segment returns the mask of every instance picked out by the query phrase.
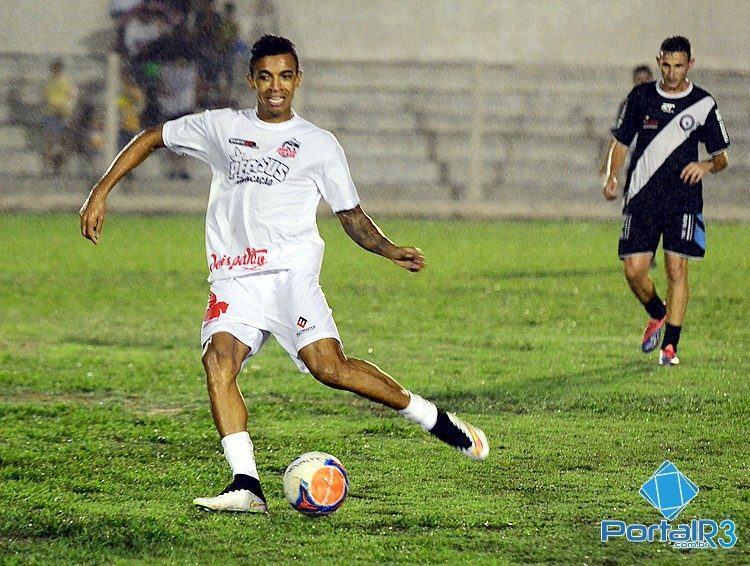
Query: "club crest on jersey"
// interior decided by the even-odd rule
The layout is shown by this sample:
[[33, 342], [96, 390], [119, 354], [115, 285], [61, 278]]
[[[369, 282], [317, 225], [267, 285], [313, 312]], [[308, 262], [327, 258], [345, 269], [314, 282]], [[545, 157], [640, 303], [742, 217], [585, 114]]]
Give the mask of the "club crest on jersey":
[[648, 115], [647, 114], [644, 118], [643, 125], [643, 129], [658, 129], [659, 123], [657, 119], [652, 118]]
[[689, 114], [684, 114], [680, 119], [679, 123], [681, 128], [686, 131], [693, 129], [695, 125], [695, 118]]
[[673, 103], [664, 102], [661, 106], [661, 111], [665, 113], [673, 114], [675, 109], [675, 104]]
[[276, 150], [282, 157], [287, 158], [295, 158], [299, 149], [301, 145], [299, 141], [293, 138], [284, 142], [281, 147]]
[[240, 145], [251, 148], [258, 148], [257, 143], [253, 141], [239, 138], [229, 138], [228, 140], [230, 144]]

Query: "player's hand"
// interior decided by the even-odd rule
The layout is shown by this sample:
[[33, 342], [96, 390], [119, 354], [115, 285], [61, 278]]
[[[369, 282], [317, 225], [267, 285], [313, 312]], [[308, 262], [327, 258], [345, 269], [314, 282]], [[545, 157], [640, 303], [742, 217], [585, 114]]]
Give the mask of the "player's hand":
[[103, 228], [106, 213], [104, 199], [95, 195], [93, 191], [84, 203], [79, 212], [80, 218], [81, 232], [82, 236], [92, 241], [94, 244], [98, 244]]
[[425, 257], [420, 249], [415, 247], [399, 247], [394, 257], [390, 258], [395, 264], [412, 272], [419, 272], [425, 267], [426, 263]]
[[683, 168], [680, 177], [684, 183], [692, 186], [701, 181], [710, 171], [710, 164], [703, 162], [691, 162]]
[[603, 194], [606, 200], [610, 201], [616, 199], [618, 192], [618, 182], [615, 176], [609, 176], [603, 188]]

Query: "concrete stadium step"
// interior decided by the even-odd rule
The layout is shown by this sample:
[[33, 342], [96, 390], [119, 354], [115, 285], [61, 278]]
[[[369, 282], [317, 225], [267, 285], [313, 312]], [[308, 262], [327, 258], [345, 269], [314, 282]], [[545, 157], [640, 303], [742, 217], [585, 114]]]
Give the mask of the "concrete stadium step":
[[306, 112], [305, 118], [320, 126], [331, 131], [335, 134], [350, 132], [368, 133], [373, 132], [417, 132], [414, 116], [407, 114], [381, 111], [373, 108], [371, 112], [364, 113], [344, 112], [338, 112], [327, 109], [316, 108]]
[[430, 161], [416, 162], [410, 158], [386, 158], [356, 157], [349, 159], [350, 170], [355, 184], [372, 185], [396, 185], [400, 184], [406, 186], [413, 184], [425, 185], [430, 184], [437, 184], [439, 180], [439, 172], [437, 166]]
[[44, 174], [44, 167], [42, 157], [37, 152], [31, 151], [4, 151], [4, 148], [0, 148], [0, 172], [5, 175], [40, 175]]
[[344, 132], [337, 136], [348, 158], [367, 157], [410, 157], [417, 161], [429, 160], [429, 151], [427, 143], [423, 137], [409, 133], [403, 134], [397, 133], [389, 135], [385, 138], [381, 135], [376, 134]]
[[29, 146], [29, 136], [27, 130], [22, 126], [2, 125], [0, 128], [0, 153], [7, 151], [23, 149]]
[[[375, 184], [362, 184], [358, 185], [358, 192], [362, 200], [362, 205], [366, 212], [369, 204], [382, 200], [391, 200], [411, 202], [448, 201], [452, 200], [451, 188], [440, 184], [435, 183], [433, 184], [411, 184], [408, 186], [401, 184], [397, 185]], [[429, 213], [429, 209], [425, 209], [425, 213]]]
[[341, 90], [329, 87], [307, 87], [299, 91], [303, 104], [302, 108], [315, 107], [341, 109], [349, 107], [381, 107], [387, 111], [395, 111], [411, 98], [407, 92], [394, 92], [378, 91], [370, 89], [360, 90], [349, 88]]

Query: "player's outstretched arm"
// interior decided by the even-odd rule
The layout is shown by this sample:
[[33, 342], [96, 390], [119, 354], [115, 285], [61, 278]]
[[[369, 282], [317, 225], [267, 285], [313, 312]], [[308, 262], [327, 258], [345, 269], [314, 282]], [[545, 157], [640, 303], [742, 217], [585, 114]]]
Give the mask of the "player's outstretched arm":
[[106, 212], [105, 207], [107, 197], [109, 193], [123, 176], [143, 162], [156, 148], [165, 147], [162, 136], [162, 125], [146, 129], [133, 138], [127, 146], [120, 152], [102, 177], [94, 186], [80, 210], [81, 235], [97, 244], [102, 232]]
[[617, 175], [624, 162], [627, 155], [628, 147], [617, 140], [613, 136], [607, 160], [606, 172], [607, 178], [603, 190], [603, 194], [606, 200], [612, 200], [617, 197], [618, 187]]
[[391, 260], [397, 265], [412, 272], [421, 271], [425, 266], [425, 260], [424, 256], [419, 248], [397, 246], [387, 238], [379, 228], [363, 210], [359, 205], [353, 209], [339, 212], [337, 215], [344, 229], [349, 237], [362, 248]]
[[694, 185], [703, 179], [707, 173], [717, 173], [728, 167], [728, 159], [727, 152], [724, 151], [716, 155], [705, 161], [700, 161], [692, 162], [685, 166], [681, 173], [681, 179], [688, 185]]

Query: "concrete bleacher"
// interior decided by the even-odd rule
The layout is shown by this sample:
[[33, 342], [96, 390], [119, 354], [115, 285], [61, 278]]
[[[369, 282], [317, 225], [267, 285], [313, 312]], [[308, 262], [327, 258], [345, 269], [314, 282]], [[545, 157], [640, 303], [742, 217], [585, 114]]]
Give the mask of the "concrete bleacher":
[[[320, 61], [307, 61], [298, 107], [301, 115], [336, 134], [347, 154], [353, 177], [365, 201], [391, 201], [403, 204], [402, 210], [437, 210], [445, 204], [451, 211], [471, 197], [489, 205], [521, 204], [513, 210], [532, 215], [539, 210], [601, 216], [617, 216], [616, 207], [602, 201], [597, 168], [617, 106], [627, 92], [628, 69], [581, 69], [570, 67], [515, 66], [460, 64], [430, 65], [406, 62], [392, 64]], [[49, 60], [24, 58], [7, 60], [0, 70], [0, 129], [0, 177], [44, 178], [44, 167], [40, 157], [40, 93]], [[707, 181], [706, 200], [726, 217], [750, 217], [750, 190], [746, 182], [750, 168], [750, 75], [696, 70], [692, 78], [712, 92], [718, 101], [733, 143], [730, 170]], [[104, 87], [102, 60], [80, 57], [66, 62], [72, 78]], [[172, 189], [181, 185], [163, 181], [165, 165], [161, 157], [148, 159], [138, 170], [138, 176], [156, 195], [161, 184]], [[194, 160], [189, 166], [195, 180], [184, 184], [184, 193], [203, 202], [210, 170]], [[243, 106], [252, 106], [252, 96], [238, 77], [237, 94]], [[72, 162], [66, 175], [73, 178], [79, 173], [77, 162]], [[0, 182], [0, 198], [9, 185]]]

